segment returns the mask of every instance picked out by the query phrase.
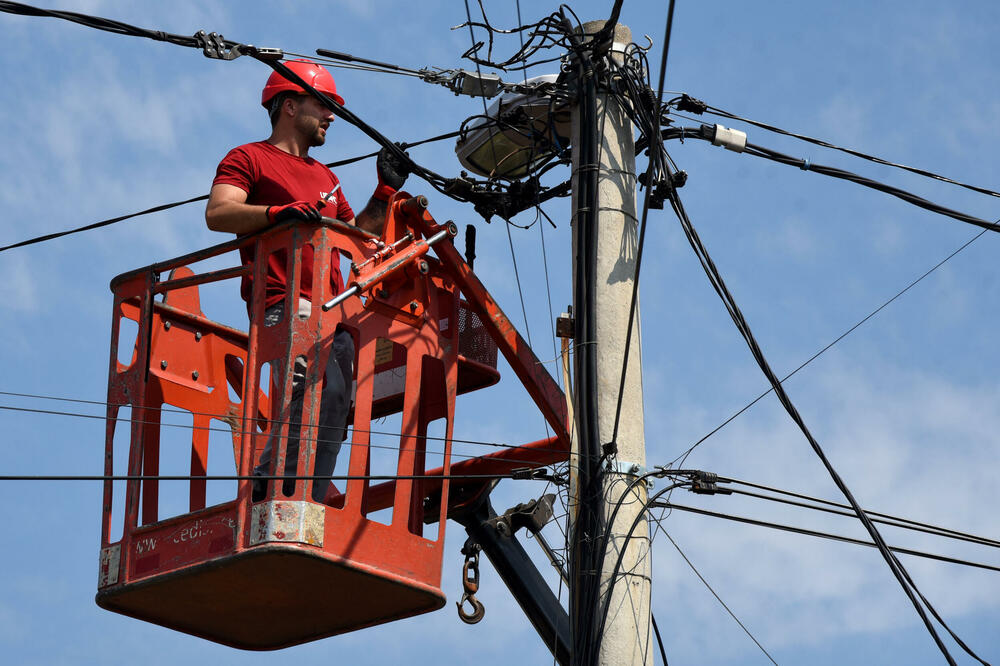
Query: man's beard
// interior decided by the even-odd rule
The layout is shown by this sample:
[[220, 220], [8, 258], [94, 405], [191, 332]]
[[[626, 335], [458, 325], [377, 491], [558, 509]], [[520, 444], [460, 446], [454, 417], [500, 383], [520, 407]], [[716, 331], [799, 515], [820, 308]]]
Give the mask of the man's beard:
[[321, 128], [317, 128], [317, 129], [314, 133], [310, 138], [310, 147], [316, 147], [324, 145], [326, 137]]

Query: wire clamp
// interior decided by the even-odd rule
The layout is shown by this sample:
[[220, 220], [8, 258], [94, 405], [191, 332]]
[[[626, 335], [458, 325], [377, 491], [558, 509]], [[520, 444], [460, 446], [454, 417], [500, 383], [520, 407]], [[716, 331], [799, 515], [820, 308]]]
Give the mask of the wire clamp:
[[691, 478], [692, 483], [690, 490], [696, 494], [732, 494], [731, 489], [719, 488], [717, 484], [719, 482], [718, 475], [714, 473], [698, 470]]
[[[639, 477], [647, 475], [649, 472], [648, 468], [635, 462], [618, 460], [610, 461], [606, 464], [606, 471], [624, 476], [628, 476]], [[652, 489], [655, 485], [653, 476], [646, 476], [644, 482], [648, 489]]]
[[676, 108], [680, 111], [689, 112], [701, 115], [707, 110], [708, 105], [704, 102], [698, 99], [692, 97], [685, 93], [682, 93], [680, 99], [676, 101]]
[[207, 33], [203, 30], [199, 30], [193, 36], [197, 43], [202, 49], [205, 56], [209, 58], [229, 61], [244, 55], [249, 55], [263, 61], [280, 60], [284, 55], [283, 50], [276, 48], [259, 48], [252, 45], [234, 44], [228, 49], [224, 37], [220, 34], [215, 32]]

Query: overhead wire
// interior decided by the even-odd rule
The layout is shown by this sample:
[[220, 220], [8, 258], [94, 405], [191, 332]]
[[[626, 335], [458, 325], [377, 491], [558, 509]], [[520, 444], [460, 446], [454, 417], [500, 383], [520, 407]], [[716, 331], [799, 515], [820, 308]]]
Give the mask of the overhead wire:
[[[945, 528], [920, 524], [908, 524], [911, 522], [897, 522], [901, 519], [876, 517], [871, 511], [866, 511], [873, 521], [890, 526], [963, 541], [996, 548], [1000, 548], [1000, 542], [985, 538], [961, 533]], [[829, 507], [786, 499], [734, 488], [730, 490], [732, 494], [745, 496], [837, 515], [853, 518], [857, 516], [852, 512]], [[849, 505], [827, 502], [813, 498], [808, 498], [814, 502], [823, 502], [846, 509], [850, 509]], [[803, 497], [792, 493], [787, 494]]]
[[[549, 316], [553, 355], [558, 355], [555, 328], [555, 315], [552, 304], [551, 287], [549, 276], [544, 230], [544, 224], [539, 224], [540, 239]], [[523, 25], [520, 4], [520, 0], [515, 0], [516, 13], [518, 25]], [[536, 222], [543, 213], [537, 193], [535, 198]], [[523, 70], [523, 84], [528, 85], [527, 70]], [[518, 34], [522, 49], [524, 48], [523, 32], [518, 32]], [[556, 373], [557, 383], [561, 384], [561, 373]], [[529, 155], [528, 165], [534, 162], [533, 155]], [[530, 336], [530, 331], [527, 330], [527, 317], [525, 313], [526, 331]], [[552, 105], [550, 101], [549, 113], [552, 114]], [[513, 245], [511, 240], [511, 249], [513, 257]], [[531, 144], [534, 150], [535, 144], [534, 140]], [[541, 177], [536, 172], [536, 178]], [[508, 237], [510, 235], [508, 225]]]
[[[798, 139], [810, 143], [841, 152], [882, 165], [904, 170], [912, 173], [957, 186], [979, 193], [994, 197], [1000, 197], [1000, 192], [958, 181], [930, 171], [894, 162], [856, 150], [839, 146], [823, 140], [787, 130], [762, 122], [743, 117], [716, 107], [705, 104], [705, 111], [711, 114], [742, 122], [759, 127], [768, 131]], [[668, 103], [675, 105], [683, 98], [677, 98]]]
[[[1000, 547], [1000, 541], [922, 522], [870, 510], [865, 510], [868, 515], [897, 522], [896, 527], [915, 530], [955, 539], [964, 540], [986, 546]], [[848, 505], [806, 495], [734, 478], [720, 476], [718, 481], [741, 485], [801, 499], [823, 505], [841, 508], [850, 508]], [[821, 507], [808, 507], [823, 510]], [[734, 494], [741, 491], [733, 489]]]
[[[913, 280], [903, 288], [837, 337], [784, 376], [780, 381], [783, 383], [818, 358], [916, 285], [985, 234], [987, 230], [982, 230], [961, 245], [929, 269]], [[734, 413], [698, 440], [671, 462], [683, 465], [683, 461], [692, 451], [727, 425], [763, 398], [773, 391], [773, 387], [767, 389]]]
[[59, 18], [97, 29], [124, 35], [148, 38], [191, 48], [200, 48], [207, 57], [228, 60], [244, 55], [251, 57], [267, 65], [287, 80], [297, 85], [340, 118], [357, 128], [387, 151], [408, 168], [411, 173], [417, 175], [439, 192], [458, 201], [469, 201], [465, 197], [448, 187], [448, 180], [429, 169], [417, 163], [398, 145], [387, 138], [347, 108], [316, 89], [280, 61], [284, 53], [277, 49], [261, 48], [225, 39], [215, 33], [207, 35], [202, 31], [193, 36], [179, 35], [137, 27], [119, 21], [72, 12], [47, 10], [20, 3], [3, 0], [0, 4], [0, 11], [9, 13], [32, 16]]
[[[235, 429], [164, 422], [157, 420], [127, 419], [120, 417], [110, 418], [100, 415], [0, 405], [0, 411], [17, 412], [81, 418], [92, 420], [126, 422], [141, 425], [156, 425], [169, 428], [185, 429], [232, 434]], [[553, 453], [564, 452], [564, 449], [537, 447], [528, 447], [524, 445], [513, 445], [426, 435], [404, 435], [399, 433], [371, 430], [356, 430], [352, 428], [352, 432], [364, 433], [388, 437], [396, 437], [406, 439], [449, 441], [453, 443], [494, 447], [510, 451], [522, 449], [537, 452]], [[192, 415], [208, 416], [221, 421], [228, 419], [226, 415], [205, 414], [180, 410], [162, 409], [168, 412]], [[397, 451], [401, 447], [375, 444], [360, 444], [359, 446]], [[299, 427], [303, 424], [296, 421], [267, 420], [272, 425], [287, 425]], [[536, 461], [529, 459], [503, 458], [506, 462], [532, 464]], [[469, 454], [451, 454], [455, 457], [471, 459], [482, 457]], [[430, 455], [441, 455], [443, 451], [426, 451]], [[325, 438], [317, 438], [316, 442], [326, 442]], [[343, 442], [349, 446], [356, 446], [351, 442]], [[121, 405], [118, 407], [134, 407], [131, 405]], [[153, 408], [140, 408], [147, 412]]]
[[663, 533], [671, 543], [689, 567], [704, 585], [732, 618], [773, 664], [778, 666], [776, 661], [731, 609], [704, 577], [668, 532], [664, 529]]
[[512, 478], [511, 472], [502, 474], [447, 474], [430, 477], [426, 475], [335, 475], [331, 476], [313, 475], [149, 475], [0, 475], [0, 482], [27, 481], [109, 481], [113, 482], [130, 481], [188, 481], [295, 480], [321, 480], [346, 481], [355, 480], [378, 481], [411, 480], [487, 480]]
[[[676, 481], [653, 495], [643, 502], [642, 508], [631, 522], [625, 537], [626, 544], [632, 537], [636, 529], [645, 518], [649, 508], [654, 506], [658, 499], [676, 488], [690, 486], [693, 481]], [[620, 574], [626, 551], [623, 547], [618, 551], [618, 555], [612, 568], [609, 580], [615, 582]], [[609, 604], [604, 604], [598, 609], [597, 632], [598, 637], [602, 634], [608, 618]], [[641, 481], [645, 483], [645, 479], [666, 472], [660, 471], [642, 475], [630, 483], [630, 488]], [[614, 508], [615, 514], [621, 506], [620, 501]], [[613, 524], [613, 517], [608, 522], [609, 526]]]
[[[815, 163], [808, 159], [789, 156], [772, 149], [747, 142], [740, 152], [822, 175], [847, 181], [891, 195], [920, 208], [995, 232], [1000, 231], [1000, 224], [979, 218], [975, 216], [954, 210], [921, 197], [906, 190], [839, 168]], [[703, 125], [698, 128], [668, 128], [663, 131], [664, 138], [696, 139], [712, 142], [716, 141], [716, 128], [709, 125]]]
[[[207, 200], [209, 195], [205, 194], [180, 201], [158, 205], [144, 210], [119, 216], [71, 229], [38, 236], [0, 247], [0, 252], [56, 239], [66, 236], [107, 226], [133, 218], [167, 210], [188, 204]], [[411, 143], [402, 143], [403, 150], [428, 143], [456, 137], [461, 131], [453, 131]], [[377, 156], [378, 151], [332, 162], [325, 164], [329, 169], [350, 164]]]
[[[876, 543], [835, 534], [734, 515], [722, 513], [700, 508], [677, 504], [672, 501], [651, 503], [650, 506], [658, 508], [667, 508], [712, 517], [721, 518], [750, 525], [768, 528], [858, 545], [879, 549]], [[984, 563], [971, 561], [918, 550], [892, 546], [887, 546], [893, 552], [947, 563], [1000, 572], [1000, 566]]]
[[851, 505], [920, 617], [935, 643], [950, 664], [955, 664], [954, 660], [926, 613], [928, 610], [965, 651], [976, 659], [982, 661], [950, 628], [920, 591], [902, 564], [887, 546], [878, 530], [862, 509], [847, 486], [825, 454], [819, 443], [811, 433], [764, 356], [749, 326], [693, 226], [675, 189], [670, 192], [669, 201], [681, 224], [683, 231], [710, 281], [747, 344], [755, 360], [771, 384], [776, 396], [809, 443], [814, 452], [823, 464], [831, 478]]

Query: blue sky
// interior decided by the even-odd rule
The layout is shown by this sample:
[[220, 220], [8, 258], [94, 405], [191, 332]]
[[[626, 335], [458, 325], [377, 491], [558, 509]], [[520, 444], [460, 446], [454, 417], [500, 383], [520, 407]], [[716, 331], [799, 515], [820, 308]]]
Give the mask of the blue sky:
[[[688, 2], [678, 1], [666, 86], [739, 114], [987, 187], [998, 183], [1000, 91], [994, 39], [1000, 8], [992, 2]], [[233, 145], [266, 137], [268, 125], [258, 97], [269, 70], [253, 60], [211, 61], [195, 50], [103, 33], [60, 21], [0, 16], [5, 92], [0, 118], [6, 136], [0, 158], [1, 245], [207, 192], [217, 162]], [[864, 507], [989, 536], [996, 536], [999, 367], [997, 240], [988, 233], [788, 382], [790, 396]], [[978, 232], [975, 228], [857, 186], [691, 141], [667, 147], [689, 179], [680, 196], [776, 371], [783, 376]], [[109, 613], [94, 605], [100, 526], [99, 483], [0, 483], [9, 524], [0, 554], [0, 650], [10, 663], [256, 663], [301, 659], [361, 663], [453, 663], [472, 658], [484, 664], [548, 663], [546, 652], [494, 573], [485, 566], [481, 594], [488, 616], [473, 628], [458, 622], [451, 604], [437, 613], [269, 655], [239, 652]], [[661, 525], [780, 664], [938, 664], [943, 660], [876, 551], [676, 512]], [[119, 273], [225, 240], [204, 227], [202, 206], [193, 205], [0, 255], [0, 391], [104, 400], [111, 303], [108, 281]], [[670, 215], [652, 213], [641, 282], [646, 434], [649, 463], [667, 463], [762, 391], [766, 385]], [[231, 39], [303, 53], [325, 47], [407, 66], [460, 67], [469, 39], [461, 2], [137, 3], [91, 0], [47, 4], [180, 34], [214, 30]], [[686, 465], [834, 500], [840, 499], [817, 459], [774, 400], [766, 398], [698, 448]], [[661, 534], [654, 541], [653, 603], [671, 663], [768, 664]], [[414, 141], [455, 129], [482, 104], [410, 78], [336, 69], [338, 87], [352, 110], [393, 140]], [[102, 471], [103, 425], [100, 421], [2, 411], [3, 474], [96, 474]], [[1000, 579], [995, 573], [904, 557], [916, 582], [958, 633], [987, 660], [999, 661]], [[558, 229], [544, 229], [553, 313], [549, 311], [538, 227], [512, 231], [530, 333], [539, 358], [553, 358], [549, 321], [570, 303], [569, 203], [560, 199], [545, 206]], [[758, 144], [867, 175], [985, 219], [1000, 219], [998, 200], [733, 123]], [[542, 424], [509, 372], [500, 386], [459, 400], [456, 437], [517, 443], [543, 437]], [[504, 309], [525, 330], [503, 222], [484, 223], [470, 207], [451, 202], [414, 177], [406, 189], [429, 195], [434, 216], [479, 227], [477, 272]], [[750, 498], [675, 496], [677, 502], [858, 537], [862, 530], [850, 520], [782, 509]], [[652, 67], [657, 68], [667, 3], [626, 0], [621, 22], [653, 39]], [[995, 550], [885, 529], [888, 542], [997, 565]], [[369, 138], [338, 121], [317, 157], [327, 162], [375, 150]], [[448, 525], [443, 585], [450, 601], [459, 597], [462, 529]], [[337, 171], [356, 209], [374, 187], [374, 163], [368, 161]], [[446, 176], [460, 170], [449, 141], [412, 150], [413, 158]], [[235, 290], [205, 301], [210, 316], [243, 327]], [[500, 509], [543, 493], [535, 483], [504, 483], [495, 496]], [[491, 23], [507, 28], [516, 22], [515, 3], [486, 3]], [[571, 5], [583, 20], [604, 18], [612, 3], [587, 1]], [[61, 410], [67, 405], [4, 396], [2, 405]], [[523, 17], [532, 21], [556, 7], [523, 4]], [[101, 415], [102, 410], [70, 404], [67, 410]], [[497, 42], [502, 53], [516, 50], [515, 39]]]

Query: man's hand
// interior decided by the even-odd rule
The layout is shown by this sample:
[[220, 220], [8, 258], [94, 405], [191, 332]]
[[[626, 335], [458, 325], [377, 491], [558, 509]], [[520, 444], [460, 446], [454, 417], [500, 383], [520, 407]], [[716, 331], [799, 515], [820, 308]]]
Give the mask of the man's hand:
[[385, 198], [402, 188], [410, 172], [408, 163], [384, 147], [378, 153], [376, 164], [379, 184], [376, 194], [391, 190]]
[[295, 202], [281, 206], [272, 206], [268, 207], [266, 212], [268, 221], [272, 224], [282, 223], [290, 220], [313, 221], [320, 221], [321, 215], [316, 205], [303, 201], [297, 201]]

